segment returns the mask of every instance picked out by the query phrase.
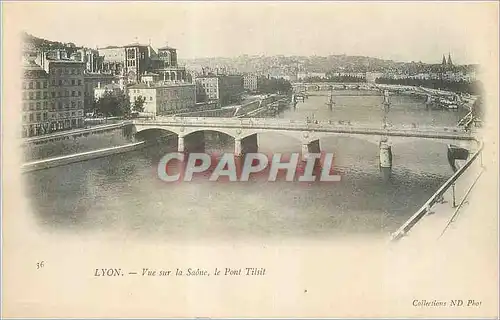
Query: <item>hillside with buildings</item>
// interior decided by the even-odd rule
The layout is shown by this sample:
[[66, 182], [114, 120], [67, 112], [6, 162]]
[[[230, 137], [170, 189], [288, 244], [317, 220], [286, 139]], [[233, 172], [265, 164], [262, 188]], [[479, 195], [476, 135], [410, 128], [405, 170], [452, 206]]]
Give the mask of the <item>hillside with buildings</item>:
[[[171, 46], [155, 47], [150, 44], [132, 43], [122, 46], [111, 46], [93, 49], [78, 46], [74, 44], [48, 40], [24, 34], [23, 39], [23, 136], [28, 137], [84, 127], [86, 116], [94, 116], [98, 113], [105, 116], [122, 116], [128, 114], [130, 110], [123, 106], [137, 106], [137, 100], [141, 101], [141, 110], [152, 116], [192, 111], [196, 109], [223, 107], [228, 104], [240, 101], [244, 88], [243, 76], [236, 74], [215, 74], [207, 70], [202, 74], [191, 74], [178, 63], [177, 50]], [[101, 99], [107, 100], [100, 104]], [[128, 101], [124, 102], [124, 96]]]
[[243, 55], [238, 57], [228, 58], [219, 57], [213, 58], [185, 59], [180, 62], [189, 70], [196, 72], [202, 72], [207, 69], [221, 73], [232, 72], [251, 73], [266, 77], [283, 78], [293, 81], [326, 79], [331, 80], [339, 79], [344, 80], [351, 77], [354, 82], [358, 78], [383, 77], [431, 77], [435, 74], [446, 72], [458, 74], [460, 79], [466, 81], [473, 81], [477, 69], [476, 65], [454, 65], [450, 54], [447, 60], [443, 55], [444, 63], [429, 64], [421, 62], [403, 62], [363, 56], [333, 55], [324, 57], [320, 56], [255, 56]]
[[[113, 45], [97, 49], [86, 48], [73, 43], [65, 43], [39, 38], [25, 33], [22, 38], [25, 75], [23, 86], [23, 135], [30, 136], [83, 127], [85, 114], [95, 114], [97, 101], [110, 94], [131, 99], [127, 105], [136, 105], [137, 98], [143, 101], [144, 112], [153, 115], [164, 115], [191, 111], [202, 108], [218, 108], [240, 102], [245, 91], [251, 93], [288, 93], [291, 89], [291, 82], [324, 81], [335, 82], [364, 82], [415, 85], [477, 93], [476, 66], [458, 66], [453, 63], [451, 55], [443, 56], [442, 62], [437, 64], [407, 63], [362, 56], [332, 55], [327, 57], [313, 56], [242, 56], [230, 58], [210, 58], [183, 60], [177, 54], [177, 49], [169, 46], [154, 47], [150, 44], [132, 43], [122, 46]], [[113, 109], [106, 108], [106, 115], [113, 116]]]
[[21, 36], [22, 41], [24, 50], [40, 51], [47, 50], [54, 50], [58, 49], [67, 51], [69, 56], [76, 51], [77, 47], [74, 43], [64, 43], [56, 41], [52, 41], [41, 38], [39, 38], [25, 32], [23, 32]]

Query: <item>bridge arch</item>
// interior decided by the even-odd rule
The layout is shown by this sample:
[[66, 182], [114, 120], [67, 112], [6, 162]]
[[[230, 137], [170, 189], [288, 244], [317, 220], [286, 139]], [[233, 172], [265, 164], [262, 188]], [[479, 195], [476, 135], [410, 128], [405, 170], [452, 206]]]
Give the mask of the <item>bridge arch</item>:
[[268, 137], [272, 136], [279, 137], [286, 137], [291, 139], [292, 140], [296, 141], [299, 146], [302, 144], [306, 143], [300, 132], [288, 131], [282, 130], [278, 130], [271, 132], [252, 130], [244, 130], [239, 136], [238, 134], [238, 138], [245, 139], [256, 134], [260, 136], [264, 136]]
[[236, 138], [235, 129], [221, 128], [212, 128], [209, 127], [205, 128], [196, 128], [189, 130], [185, 130], [179, 134], [181, 136], [187, 138], [191, 135], [194, 134], [202, 132], [212, 132], [221, 133], [226, 135], [232, 138]]
[[139, 141], [149, 141], [164, 137], [173, 136], [178, 136], [177, 132], [160, 127], [155, 127], [151, 128], [147, 128], [140, 130], [134, 130], [134, 138]]

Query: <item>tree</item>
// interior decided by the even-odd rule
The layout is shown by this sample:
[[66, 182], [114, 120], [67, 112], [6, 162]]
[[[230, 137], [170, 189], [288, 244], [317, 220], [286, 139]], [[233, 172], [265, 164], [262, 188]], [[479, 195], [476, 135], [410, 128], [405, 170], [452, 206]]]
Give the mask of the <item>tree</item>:
[[270, 78], [272, 79], [264, 78], [259, 78], [258, 81], [258, 87], [259, 92], [264, 93], [280, 93], [284, 94], [290, 92], [292, 88], [292, 87], [291, 83], [287, 80], [283, 79], [278, 79]]
[[141, 96], [139, 96], [135, 98], [132, 108], [133, 111], [138, 112], [143, 112], [144, 110], [145, 98]]
[[130, 115], [130, 102], [128, 96], [121, 90], [114, 90], [112, 91], [105, 91], [102, 97], [96, 102], [95, 107], [97, 112], [101, 113], [107, 117], [114, 116], [124, 116], [126, 117]]

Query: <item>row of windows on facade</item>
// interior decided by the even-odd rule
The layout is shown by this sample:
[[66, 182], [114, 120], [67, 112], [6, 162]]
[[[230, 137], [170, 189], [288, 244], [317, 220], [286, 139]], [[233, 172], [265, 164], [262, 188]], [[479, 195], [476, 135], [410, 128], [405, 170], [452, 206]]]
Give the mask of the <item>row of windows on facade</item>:
[[[38, 113], [36, 115], [36, 121], [35, 118], [35, 114], [31, 113], [30, 112], [29, 117], [27, 114], [23, 114], [23, 122], [26, 123], [27, 121], [31, 122], [38, 121], [36, 122], [42, 121], [42, 114]], [[48, 119], [48, 115], [47, 113], [43, 113], [43, 119], [44, 121]]]
[[[38, 121], [36, 122], [44, 121], [48, 120], [48, 113], [31, 113], [29, 114], [23, 114], [23, 121], [24, 123]], [[62, 118], [74, 117], [79, 116], [83, 116], [83, 111], [79, 112], [75, 112], [53, 113], [51, 115], [51, 119]]]
[[99, 84], [104, 86], [112, 83], [112, 80], [110, 79], [105, 79], [107, 80], [99, 81], [95, 81], [91, 83], [86, 83], [84, 84], [85, 90], [89, 92], [94, 90], [94, 89], [98, 88]]
[[[23, 100], [32, 100], [47, 99], [48, 97], [48, 91], [43, 91], [43, 99], [42, 96], [42, 91], [37, 91], [35, 92], [23, 92]], [[51, 91], [51, 98], [62, 97], [78, 97], [82, 96], [82, 92], [80, 91], [71, 91], [71, 95], [70, 96], [70, 92], [67, 90], [63, 92], [58, 90], [57, 95], [55, 91]]]
[[216, 94], [218, 91], [218, 89], [209, 89], [211, 88], [207, 89], [203, 90], [204, 89], [199, 90], [199, 92], [212, 93]]
[[[64, 102], [66, 103], [60, 102], [57, 103], [51, 102], [51, 110], [55, 110], [57, 104], [57, 108], [61, 110], [61, 109], [65, 108], [67, 109], [82, 108], [82, 101], [71, 101], [70, 103]], [[43, 104], [39, 102], [33, 103], [23, 103], [23, 111], [32, 110], [48, 109], [48, 102], [44, 100]]]
[[50, 68], [49, 73], [52, 74], [63, 75], [61, 74], [68, 75], [81, 75], [84, 73], [84, 69], [82, 68]]
[[219, 88], [217, 87], [213, 88], [197, 87], [197, 92], [218, 92], [219, 90]]
[[[41, 88], [45, 89], [49, 86], [48, 85], [47, 81], [30, 81], [28, 82], [23, 82], [23, 89], [43, 89]], [[77, 80], [75, 79], [68, 80], [60, 79], [56, 82], [56, 80], [52, 78], [51, 85], [53, 86], [57, 86], [55, 85], [62, 86], [67, 85], [78, 86], [76, 85], [81, 86], [82, 84], [82, 80], [80, 79]]]
[[[174, 89], [175, 90], [164, 90], [158, 89], [157, 92], [161, 97], [167, 97], [171, 98], [180, 97], [189, 97], [193, 95], [193, 93], [191, 90], [187, 91]], [[141, 90], [131, 89], [130, 92], [136, 94], [140, 96]], [[150, 100], [152, 100], [152, 96], [149, 96]], [[146, 98], [147, 100], [147, 96], [143, 96]]]
[[134, 100], [140, 97], [144, 98], [146, 102], [148, 101], [152, 101], [153, 99], [153, 97], [151, 96], [142, 96], [140, 95], [136, 96], [132, 95], [131, 98], [133, 100]]
[[23, 82], [23, 89], [42, 89], [42, 85], [44, 89], [46, 89], [48, 85], [48, 82], [46, 81], [29, 81], [27, 82]]
[[26, 125], [23, 126], [22, 136], [25, 137], [35, 136], [52, 132], [60, 130], [74, 128], [83, 126], [83, 119], [70, 119], [55, 121], [50, 123], [40, 124], [41, 123]]
[[66, 86], [64, 85], [73, 86], [80, 86], [82, 85], [82, 81], [81, 79], [75, 80], [76, 79], [71, 79], [71, 83], [69, 79], [65, 80], [66, 79], [59, 79], [56, 83], [56, 79], [52, 79], [51, 84], [53, 86]]
[[[136, 57], [136, 49], [131, 49], [127, 50], [127, 59], [135, 59]], [[140, 53], [140, 59], [145, 59], [146, 55], [145, 57], [145, 52], [141, 52], [143, 53]]]
[[203, 88], [218, 88], [218, 83], [202, 83]]
[[[187, 95], [183, 96], [172, 96], [167, 99], [170, 101], [184, 101], [182, 100], [190, 101], [194, 101], [195, 99], [194, 95]], [[146, 97], [142, 96], [145, 98], [145, 103], [151, 102], [153, 101], [153, 97], [152, 96]], [[133, 101], [139, 97], [141, 96], [131, 96], [132, 101]]]

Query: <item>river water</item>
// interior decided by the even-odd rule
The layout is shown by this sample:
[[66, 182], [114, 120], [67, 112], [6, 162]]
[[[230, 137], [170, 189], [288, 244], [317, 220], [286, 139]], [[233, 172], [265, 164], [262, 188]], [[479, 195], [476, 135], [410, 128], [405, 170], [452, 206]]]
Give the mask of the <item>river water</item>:
[[[210, 238], [227, 239], [270, 237], [281, 239], [292, 237], [324, 238], [337, 236], [374, 234], [384, 236], [394, 231], [422, 205], [453, 172], [448, 163], [445, 142], [419, 140], [393, 146], [393, 168], [391, 180], [383, 180], [378, 164], [379, 146], [360, 139], [344, 137], [330, 137], [320, 141], [322, 150], [335, 153], [335, 168], [342, 177], [341, 182], [302, 184], [281, 181], [275, 182], [254, 181], [248, 182], [220, 183], [200, 179], [190, 182], [169, 184], [159, 180], [156, 175], [156, 165], [161, 156], [173, 148], [166, 144], [128, 153], [25, 174], [26, 188], [36, 220], [43, 229], [55, 232], [90, 233], [94, 232], [117, 233], [146, 238], [182, 239], [201, 240]], [[324, 95], [310, 97], [297, 105], [297, 109], [286, 110], [278, 117], [292, 119], [328, 119], [380, 123], [383, 118], [382, 96], [349, 96], [341, 95], [334, 97], [335, 107], [331, 111], [325, 104], [329, 98]], [[454, 126], [466, 111], [426, 110], [424, 100], [408, 96], [393, 96], [388, 118], [388, 122], [427, 124]], [[300, 142], [278, 134], [269, 133], [258, 135], [259, 150], [263, 152], [301, 152]], [[232, 151], [233, 143], [230, 139], [210, 140], [206, 142], [207, 150]]]

